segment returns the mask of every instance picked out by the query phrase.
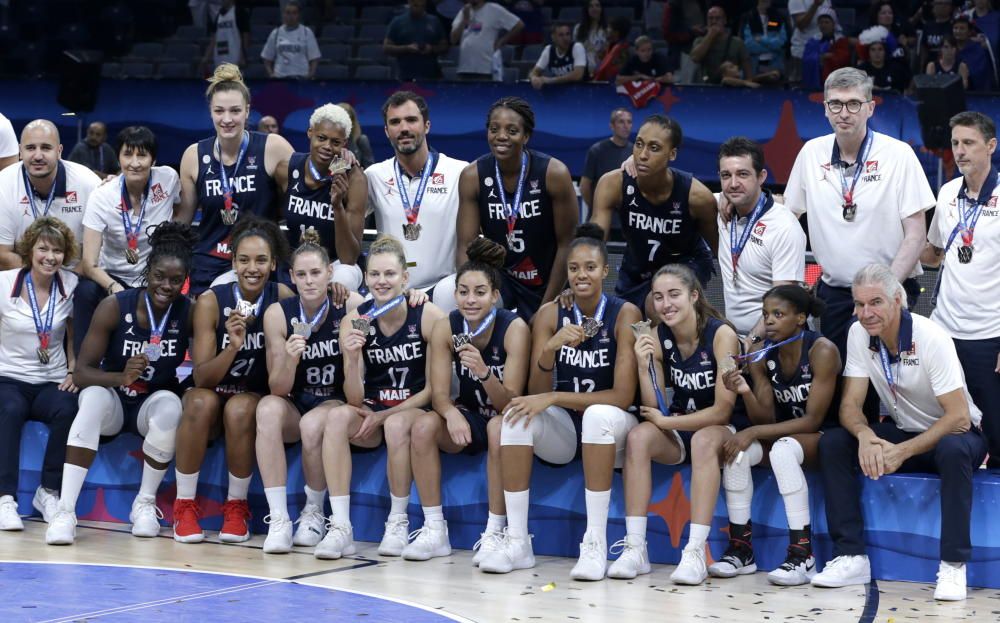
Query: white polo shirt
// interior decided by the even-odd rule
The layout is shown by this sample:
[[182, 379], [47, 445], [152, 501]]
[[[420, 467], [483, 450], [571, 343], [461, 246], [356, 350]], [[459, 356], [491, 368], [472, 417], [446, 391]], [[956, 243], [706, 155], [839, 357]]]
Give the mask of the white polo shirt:
[[0, 113], [0, 158], [6, 158], [19, 155], [19, 144], [12, 125], [7, 117]]
[[[403, 224], [408, 222], [396, 184], [395, 157], [372, 165], [365, 170], [368, 181], [368, 213], [374, 213], [378, 232], [391, 234], [402, 242], [408, 263], [410, 287], [423, 288], [432, 287], [442, 278], [455, 272], [459, 199], [458, 185], [461, 173], [468, 163], [439, 153], [431, 179], [426, 187], [417, 222], [421, 227], [419, 238], [414, 241], [404, 240]], [[415, 200], [420, 177], [409, 178], [404, 172], [403, 179], [411, 206]]]
[[[849, 287], [856, 272], [870, 263], [892, 264], [904, 237], [901, 221], [910, 215], [930, 209], [936, 203], [925, 174], [912, 148], [903, 142], [875, 131], [870, 151], [854, 192], [854, 201], [857, 206], [856, 219], [850, 223], [843, 218], [843, 197], [839, 167], [830, 165], [835, 137], [831, 134], [810, 140], [801, 149], [791, 171], [784, 195], [785, 205], [797, 216], [808, 213], [808, 227], [812, 250], [823, 269], [823, 281], [834, 287]], [[849, 188], [855, 171], [852, 167], [845, 172]], [[918, 262], [909, 276], [916, 276], [923, 272]]]
[[[174, 204], [180, 200], [179, 176], [171, 167], [158, 166], [151, 169], [151, 186], [144, 217], [139, 229], [139, 261], [135, 264], [129, 264], [126, 258], [127, 239], [122, 219], [121, 175], [96, 189], [92, 194], [87, 204], [83, 222], [84, 227], [102, 234], [102, 243], [99, 266], [107, 272], [134, 287], [142, 286], [142, 272], [151, 251], [147, 229], [173, 218]], [[134, 204], [131, 216], [133, 229], [141, 207]]]
[[[721, 210], [717, 218], [719, 245], [718, 253], [725, 300], [725, 315], [742, 335], [748, 333], [761, 317], [762, 296], [778, 281], [805, 282], [805, 261], [806, 235], [796, 217], [782, 204], [774, 203], [757, 222], [744, 247], [738, 262], [737, 278], [734, 284], [731, 255], [732, 249], [730, 224], [723, 221]], [[747, 217], [736, 220], [737, 243], [749, 222]], [[722, 193], [715, 193], [716, 199], [721, 205]]]
[[20, 296], [23, 285], [23, 277], [18, 279], [22, 272], [27, 273], [27, 269], [13, 269], [0, 272], [0, 376], [34, 384], [53, 382], [62, 383], [68, 372], [67, 361], [64, 344], [68, 319], [72, 316], [73, 306], [72, 295], [78, 282], [78, 277], [70, 271], [63, 269], [57, 275], [57, 292], [54, 300], [50, 300], [41, 311], [43, 323], [49, 305], [55, 305], [49, 348], [50, 358], [48, 364], [42, 364], [37, 357], [39, 342], [30, 304]]
[[897, 385], [895, 402], [884, 372], [877, 347], [878, 341], [871, 338], [860, 323], [854, 323], [849, 330], [847, 345], [847, 359], [844, 371], [844, 377], [868, 378], [896, 424], [901, 430], [918, 433], [926, 430], [944, 415], [944, 411], [936, 397], [962, 388], [973, 424], [978, 426], [982, 416], [981, 411], [975, 406], [967, 389], [963, 370], [951, 338], [942, 328], [929, 319], [903, 310], [899, 337], [901, 356], [898, 362], [889, 364]]
[[[494, 51], [494, 44], [502, 31], [510, 31], [521, 21], [518, 17], [499, 4], [492, 2], [485, 2], [480, 8], [471, 8], [469, 25], [461, 32], [458, 68], [458, 73], [490, 74], [492, 69], [492, 62]], [[455, 16], [452, 23], [452, 30], [461, 25], [463, 17], [461, 9]]]
[[[55, 195], [48, 214], [58, 218], [67, 224], [77, 239], [77, 245], [81, 244], [84, 208], [92, 191], [100, 185], [101, 179], [86, 166], [63, 160], [59, 160], [55, 183]], [[14, 245], [35, 219], [24, 183], [23, 162], [0, 171], [0, 245]], [[44, 211], [47, 197], [40, 197], [33, 187], [29, 191], [34, 193], [34, 205], [40, 217]]]

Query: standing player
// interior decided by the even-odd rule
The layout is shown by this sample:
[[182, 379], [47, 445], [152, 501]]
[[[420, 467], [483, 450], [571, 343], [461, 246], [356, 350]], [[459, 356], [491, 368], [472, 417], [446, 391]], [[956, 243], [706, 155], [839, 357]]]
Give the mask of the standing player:
[[580, 546], [580, 558], [570, 574], [575, 580], [603, 580], [607, 566], [607, 520], [614, 469], [623, 465], [627, 433], [637, 424], [635, 416], [625, 410], [633, 406], [636, 390], [632, 324], [641, 319], [639, 310], [626, 301], [603, 293], [603, 281], [609, 269], [603, 231], [591, 223], [582, 225], [570, 245], [567, 263], [569, 282], [576, 301], [569, 311], [555, 300], [540, 308], [533, 325], [532, 365], [528, 395], [509, 400], [501, 428], [501, 471], [509, 526], [496, 550], [483, 557], [479, 566], [484, 572], [499, 573], [534, 567], [535, 561], [527, 528], [530, 483], [533, 455], [558, 466], [571, 462], [582, 444], [583, 464], [586, 483], [587, 528]]
[[267, 387], [263, 313], [271, 303], [293, 296], [288, 287], [267, 280], [277, 263], [287, 257], [287, 243], [276, 223], [246, 216], [233, 230], [233, 265], [238, 281], [214, 286], [199, 299], [194, 310], [194, 338], [192, 350], [194, 388], [188, 390], [183, 398], [184, 411], [177, 433], [176, 481], [177, 497], [173, 507], [174, 539], [179, 542], [196, 543], [205, 539], [198, 522], [199, 511], [195, 498], [199, 473], [208, 441], [224, 430], [229, 478], [228, 497], [222, 508], [224, 520], [219, 539], [224, 542], [241, 542], [249, 539], [249, 507], [246, 500], [253, 469], [255, 414], [261, 389]]
[[667, 117], [654, 114], [647, 118], [639, 130], [633, 149], [634, 176], [623, 170], [616, 170], [602, 176], [595, 192], [592, 220], [608, 232], [611, 225], [613, 213], [618, 211], [626, 247], [615, 292], [653, 317], [652, 308], [647, 301], [650, 290], [650, 279], [661, 266], [670, 263], [684, 264], [693, 270], [701, 283], [707, 283], [712, 273], [712, 251], [717, 247], [716, 202], [711, 192], [688, 173], [670, 167], [682, 142], [682, 130], [677, 122]]
[[236, 221], [244, 214], [272, 218], [274, 214], [275, 190], [273, 176], [279, 162], [290, 158], [293, 152], [291, 145], [280, 135], [247, 131], [247, 121], [250, 110], [250, 93], [236, 64], [224, 63], [216, 68], [206, 92], [216, 136], [202, 140], [189, 146], [182, 156], [180, 171], [182, 191], [177, 220], [191, 224], [197, 208], [202, 210], [190, 287], [191, 293], [197, 295], [209, 287], [213, 280], [232, 266], [232, 250], [230, 238]]
[[486, 129], [491, 152], [463, 169], [459, 188], [461, 199], [458, 217], [458, 261], [464, 264], [469, 243], [480, 234], [508, 248], [501, 291], [504, 306], [529, 321], [543, 303], [554, 300], [566, 282], [566, 258], [577, 220], [578, 204], [569, 171], [561, 161], [526, 147], [535, 126], [534, 114], [527, 101], [514, 97], [504, 97], [494, 103], [488, 111]]
[[[496, 308], [499, 299], [504, 248], [484, 238], [477, 238], [466, 252], [470, 260], [457, 271], [455, 296], [458, 308], [436, 323], [432, 339], [431, 376], [433, 412], [420, 417], [413, 427], [411, 448], [413, 472], [421, 499], [429, 506], [440, 504], [441, 475], [440, 452], [475, 454], [487, 450], [487, 484], [489, 496], [488, 522], [472, 562], [476, 565], [499, 545], [507, 521], [500, 472], [500, 417], [510, 400], [522, 394], [528, 377], [530, 349], [530, 331], [526, 323], [511, 311]], [[404, 552], [404, 559], [421, 555], [421, 540], [417, 539]], [[458, 396], [452, 399], [451, 380], [456, 373], [458, 378]]]
[[46, 530], [46, 542], [52, 546], [74, 543], [77, 522], [76, 503], [102, 437], [116, 436], [124, 430], [143, 436], [143, 472], [140, 488], [131, 508], [132, 535], [152, 538], [159, 534], [159, 510], [156, 505], [156, 492], [174, 455], [176, 430], [182, 411], [176, 368], [184, 361], [191, 329], [191, 302], [180, 293], [191, 267], [191, 248], [197, 237], [188, 225], [166, 221], [152, 230], [149, 236], [150, 251], [142, 279], [147, 283], [146, 287], [129, 289], [107, 297], [99, 305], [78, 358], [74, 376], [77, 384], [84, 388], [79, 394], [79, 410], [70, 430], [58, 512]]
[[[339, 340], [340, 324], [346, 313], [361, 302], [360, 294], [352, 293], [347, 306], [336, 306], [329, 295], [329, 286], [333, 270], [325, 248], [314, 229], [306, 229], [301, 236], [302, 244], [294, 251], [291, 261], [291, 280], [299, 295], [270, 305], [264, 316], [264, 332], [267, 346], [268, 380], [271, 394], [262, 398], [257, 407], [256, 456], [269, 508], [268, 534], [263, 546], [264, 553], [288, 553], [293, 545], [314, 546], [324, 537], [323, 505], [326, 487], [322, 464], [321, 435], [304, 435], [307, 430], [322, 430], [329, 410], [343, 404], [343, 364]], [[292, 527], [287, 508], [285, 445], [297, 442], [303, 438], [302, 463], [305, 476], [307, 504], [300, 517], [300, 526], [293, 538]]]
[[[423, 97], [409, 91], [399, 91], [390, 96], [382, 107], [385, 133], [394, 150], [394, 157], [372, 165], [364, 171], [368, 181], [368, 212], [374, 213], [377, 231], [399, 237], [409, 262], [407, 269], [410, 287], [429, 291], [442, 279], [452, 274], [456, 265], [456, 242], [455, 225], [459, 212], [459, 179], [467, 163], [430, 149], [426, 138], [431, 126], [427, 104]], [[453, 284], [441, 285], [446, 290], [435, 296], [433, 291], [427, 292], [435, 303], [453, 309], [452, 293]]]

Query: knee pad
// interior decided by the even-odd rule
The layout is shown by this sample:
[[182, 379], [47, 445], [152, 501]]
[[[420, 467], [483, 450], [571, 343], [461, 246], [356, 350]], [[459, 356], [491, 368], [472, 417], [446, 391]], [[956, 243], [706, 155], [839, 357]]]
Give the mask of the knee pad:
[[360, 287], [363, 276], [360, 267], [354, 264], [343, 264], [337, 261], [332, 264], [333, 272], [331, 282], [340, 283], [350, 290], [356, 292]]
[[79, 408], [71, 425], [67, 445], [97, 451], [101, 435], [112, 435], [117, 433], [121, 430], [122, 420], [120, 405], [115, 404], [116, 396], [108, 388], [93, 386], [81, 390], [79, 398]]
[[621, 427], [619, 421], [624, 414], [621, 410], [609, 405], [596, 404], [589, 407], [584, 411], [582, 422], [582, 442], [589, 444], [609, 445], [615, 443], [615, 430]]
[[747, 488], [751, 483], [752, 478], [751, 467], [758, 464], [762, 458], [762, 447], [759, 441], [754, 441], [744, 452], [743, 459], [738, 463], [732, 463], [724, 465], [722, 482], [724, 488], [728, 491], [741, 491]]
[[509, 445], [524, 446], [534, 446], [535, 431], [541, 424], [538, 419], [547, 415], [543, 412], [538, 415], [525, 427], [523, 419], [511, 424], [505, 420], [502, 424], [500, 436], [501, 446]]
[[804, 487], [806, 483], [801, 465], [804, 455], [801, 445], [795, 439], [784, 437], [775, 442], [769, 454], [771, 464], [777, 483], [779, 491], [782, 495], [794, 493]]
[[176, 431], [181, 418], [182, 406], [180, 399], [171, 392], [163, 390], [156, 392], [147, 399], [140, 410], [137, 427], [144, 438], [143, 449], [148, 456], [161, 463], [167, 463], [174, 457], [176, 442]]

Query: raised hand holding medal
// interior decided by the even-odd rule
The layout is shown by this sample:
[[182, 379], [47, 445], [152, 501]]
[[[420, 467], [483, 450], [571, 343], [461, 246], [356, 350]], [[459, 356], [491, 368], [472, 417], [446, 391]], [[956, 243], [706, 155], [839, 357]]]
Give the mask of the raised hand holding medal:
[[472, 340], [485, 332], [493, 323], [497, 313], [496, 308], [492, 308], [490, 312], [481, 322], [475, 330], [471, 330], [467, 319], [463, 319], [463, 333], [457, 334], [452, 336], [454, 350], [457, 351], [463, 346], [472, 342]]
[[329, 298], [325, 298], [323, 303], [313, 317], [309, 318], [300, 299], [299, 304], [300, 311], [299, 320], [293, 319], [292, 322], [293, 334], [301, 336], [307, 340], [311, 335], [313, 331], [317, 330], [319, 324], [324, 315], [329, 307], [330, 302]]
[[607, 296], [603, 294], [602, 295], [593, 317], [584, 316], [577, 303], [574, 303], [573, 309], [576, 322], [583, 330], [584, 335], [587, 340], [596, 336], [603, 324], [603, 317], [607, 303]]
[[400, 295], [380, 306], [375, 306], [374, 301], [372, 309], [367, 313], [351, 320], [353, 328], [361, 331], [367, 337], [371, 330], [372, 323], [379, 317], [395, 308], [406, 300], [405, 295]]
[[438, 156], [436, 152], [430, 151], [419, 181], [415, 197], [411, 206], [408, 194], [408, 186], [404, 185], [402, 168], [397, 158], [393, 160], [396, 184], [407, 222], [403, 224], [403, 231], [404, 239], [408, 241], [415, 241], [419, 239], [421, 226], [417, 221], [427, 185], [432, 177]]
[[243, 299], [237, 284], [233, 283], [233, 293], [236, 304], [235, 311], [246, 320], [247, 325], [252, 324], [255, 320], [255, 313], [260, 310], [261, 303], [264, 296], [262, 291], [256, 302], [252, 303], [250, 301]]
[[233, 180], [228, 177], [222, 158], [222, 152], [217, 140], [214, 148], [220, 167], [220, 181], [225, 205], [221, 211], [221, 219], [225, 225], [230, 226], [234, 225], [238, 219], [239, 207], [234, 201], [234, 183], [239, 173], [240, 166], [245, 155], [249, 144], [249, 133], [244, 131], [240, 147], [233, 169]]
[[152, 174], [150, 173], [141, 201], [141, 206], [134, 227], [131, 220], [133, 209], [124, 173], [121, 177], [121, 218], [126, 238], [125, 258], [129, 264], [137, 264], [140, 258], [138, 247], [139, 237], [151, 188]]

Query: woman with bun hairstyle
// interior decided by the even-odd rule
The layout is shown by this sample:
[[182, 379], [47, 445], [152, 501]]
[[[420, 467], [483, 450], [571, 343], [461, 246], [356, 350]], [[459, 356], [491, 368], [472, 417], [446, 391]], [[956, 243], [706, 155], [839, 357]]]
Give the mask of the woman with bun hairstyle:
[[276, 222], [250, 217], [242, 218], [233, 230], [233, 267], [238, 281], [214, 286], [199, 298], [194, 308], [192, 357], [194, 386], [184, 394], [183, 413], [177, 433], [176, 479], [177, 493], [173, 511], [175, 541], [186, 543], [199, 543], [205, 538], [198, 521], [200, 512], [195, 499], [199, 474], [209, 440], [224, 433], [229, 477], [228, 496], [222, 508], [223, 522], [219, 537], [225, 543], [243, 542], [250, 538], [247, 495], [253, 470], [256, 407], [268, 382], [262, 314], [272, 303], [293, 296], [287, 286], [267, 280], [277, 263], [287, 258], [287, 243]]
[[218, 65], [210, 79], [206, 94], [216, 135], [188, 146], [182, 157], [180, 171], [182, 201], [175, 220], [191, 223], [197, 209], [202, 210], [191, 278], [190, 293], [197, 295], [206, 290], [214, 279], [231, 268], [232, 254], [231, 238], [236, 221], [247, 215], [274, 219], [275, 184], [273, 179], [278, 163], [288, 159], [293, 153], [293, 147], [279, 134], [266, 134], [248, 130], [247, 121], [250, 111], [250, 93], [237, 66], [228, 62]]
[[[304, 435], [305, 430], [323, 428], [329, 410], [343, 404], [343, 363], [339, 340], [340, 324], [347, 312], [356, 308], [363, 301], [359, 294], [351, 293], [346, 305], [337, 305], [330, 296], [332, 268], [329, 257], [316, 229], [308, 228], [302, 233], [300, 246], [293, 252], [291, 260], [291, 281], [298, 291], [297, 296], [271, 304], [264, 314], [264, 332], [267, 349], [268, 382], [271, 394], [263, 397], [257, 405], [256, 456], [269, 508], [267, 537], [263, 545], [264, 553], [288, 553], [294, 545], [311, 547], [317, 545], [325, 534], [324, 504], [326, 487], [322, 464], [321, 435]], [[297, 442], [303, 438], [302, 458], [307, 502], [299, 518], [299, 526], [293, 537], [286, 496], [287, 467], [285, 457], [285, 445]]]
[[580, 226], [569, 246], [566, 265], [569, 282], [575, 302], [568, 310], [556, 300], [541, 306], [533, 321], [529, 395], [512, 398], [505, 409], [501, 429], [501, 467], [508, 526], [496, 550], [483, 557], [479, 566], [484, 572], [499, 573], [534, 567], [535, 561], [527, 528], [530, 480], [533, 455], [559, 466], [570, 462], [581, 448], [586, 486], [587, 529], [580, 547], [580, 558], [570, 574], [575, 580], [603, 580], [607, 565], [607, 520], [614, 467], [623, 465], [626, 435], [637, 423], [635, 416], [626, 411], [634, 406], [636, 394], [636, 369], [631, 325], [642, 319], [638, 307], [602, 291], [609, 269], [603, 229], [591, 222]]
[[799, 285], [779, 285], [770, 290], [763, 296], [763, 320], [766, 338], [744, 359], [751, 383], [735, 367], [722, 375], [725, 386], [740, 396], [745, 404], [751, 425], [728, 438], [723, 445], [723, 481], [730, 525], [730, 545], [723, 557], [708, 569], [714, 577], [730, 577], [756, 571], [752, 550], [750, 513], [753, 491], [750, 468], [765, 461], [772, 467], [783, 500], [789, 524], [790, 544], [785, 562], [767, 575], [770, 582], [780, 585], [807, 585], [815, 572], [811, 543], [809, 493], [802, 467], [816, 468], [818, 463], [818, 444], [824, 428], [837, 425], [841, 363], [839, 352], [831, 341], [808, 329], [808, 316], [820, 317], [825, 304]]
[[150, 229], [148, 235], [149, 250], [142, 277], [146, 287], [125, 289], [107, 297], [99, 303], [76, 362], [74, 377], [82, 390], [79, 395], [79, 410], [70, 430], [63, 473], [59, 510], [47, 529], [46, 542], [51, 545], [69, 545], [75, 541], [77, 500], [102, 438], [114, 437], [124, 431], [136, 433], [143, 438], [143, 466], [141, 484], [129, 515], [133, 535], [140, 537], [158, 537], [162, 514], [156, 506], [156, 493], [174, 453], [176, 431], [182, 413], [177, 368], [184, 360], [190, 336], [193, 304], [180, 292], [190, 272], [192, 260], [191, 248], [197, 236], [189, 225], [167, 221]]
[[[432, 403], [435, 410], [418, 417], [411, 434], [411, 451], [413, 471], [422, 503], [429, 507], [441, 506], [441, 475], [440, 452], [475, 454], [487, 451], [487, 480], [489, 496], [488, 523], [472, 562], [476, 565], [500, 543], [506, 519], [499, 464], [501, 416], [511, 399], [523, 394], [527, 380], [530, 351], [530, 328], [516, 313], [497, 307], [500, 295], [502, 266], [506, 252], [502, 246], [486, 238], [477, 238], [467, 248], [468, 261], [457, 271], [455, 297], [458, 308], [436, 323], [432, 339], [431, 366]], [[454, 401], [451, 395], [452, 374], [457, 374], [459, 390]], [[416, 540], [403, 555], [420, 555]]]

